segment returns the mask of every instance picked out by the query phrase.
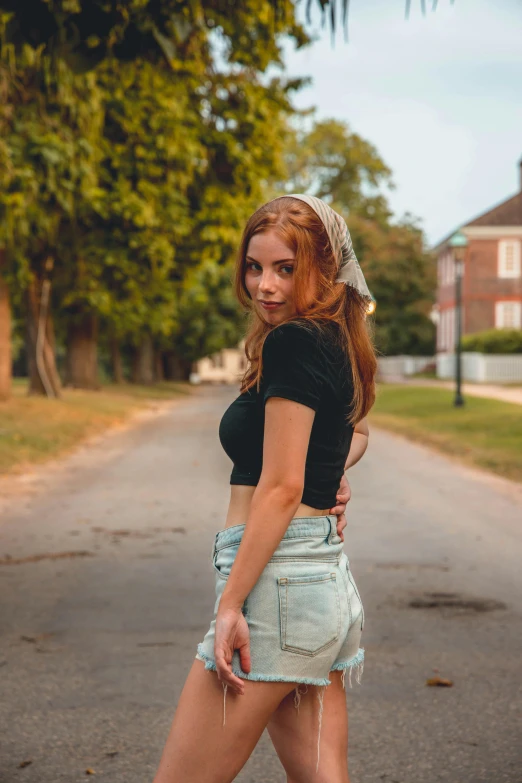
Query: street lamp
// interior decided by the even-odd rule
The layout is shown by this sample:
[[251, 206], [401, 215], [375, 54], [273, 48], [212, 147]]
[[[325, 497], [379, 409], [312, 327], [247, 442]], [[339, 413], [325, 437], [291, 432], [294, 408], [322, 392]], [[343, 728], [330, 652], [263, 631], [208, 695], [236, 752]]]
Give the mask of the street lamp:
[[464, 261], [465, 253], [468, 243], [466, 236], [462, 232], [458, 231], [449, 239], [449, 244], [453, 251], [455, 275], [455, 296], [456, 306], [455, 329], [455, 347], [456, 369], [456, 392], [454, 400], [454, 407], [460, 407], [464, 405], [464, 399], [461, 393], [461, 352], [462, 324], [462, 281], [464, 269]]

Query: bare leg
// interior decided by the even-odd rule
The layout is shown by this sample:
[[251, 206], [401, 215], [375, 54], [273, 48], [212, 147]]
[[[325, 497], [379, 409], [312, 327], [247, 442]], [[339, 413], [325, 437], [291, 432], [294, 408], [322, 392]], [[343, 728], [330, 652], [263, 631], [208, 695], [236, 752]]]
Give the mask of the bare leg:
[[[269, 720], [267, 728], [276, 751], [287, 773], [287, 783], [349, 783], [347, 760], [348, 742], [348, 722], [346, 700], [346, 694], [342, 684], [341, 671], [329, 672], [331, 684], [325, 688], [299, 685], [300, 698], [294, 691], [285, 697]], [[320, 703], [318, 695], [324, 691], [321, 725], [319, 767], [316, 773]], [[299, 703], [299, 713], [295, 705], [296, 696]]]
[[259, 739], [271, 715], [285, 696], [295, 688], [295, 683], [245, 681], [245, 693], [241, 697], [228, 689], [225, 702], [224, 689], [215, 672], [206, 670], [202, 661], [195, 659], [189, 673], [181, 694], [156, 775], [152, 783], [228, 783], [234, 779], [248, 759]]

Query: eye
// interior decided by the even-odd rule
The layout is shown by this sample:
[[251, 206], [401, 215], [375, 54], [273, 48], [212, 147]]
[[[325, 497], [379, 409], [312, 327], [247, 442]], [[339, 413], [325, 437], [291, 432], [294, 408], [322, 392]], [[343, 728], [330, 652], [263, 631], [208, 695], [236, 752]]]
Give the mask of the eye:
[[288, 270], [288, 274], [291, 274], [293, 271], [293, 265], [284, 265], [280, 267], [281, 272], [283, 270]]
[[247, 262], [246, 267], [248, 269], [254, 269], [252, 268], [260, 265], [256, 263], [258, 262]]

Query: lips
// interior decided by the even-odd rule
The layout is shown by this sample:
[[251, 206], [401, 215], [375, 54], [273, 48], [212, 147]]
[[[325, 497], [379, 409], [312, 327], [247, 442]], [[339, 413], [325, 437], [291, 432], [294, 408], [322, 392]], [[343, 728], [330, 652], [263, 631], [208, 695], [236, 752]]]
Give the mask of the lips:
[[280, 302], [265, 302], [261, 300], [259, 300], [260, 303], [263, 308], [267, 310], [275, 310], [275, 309], [285, 303]]

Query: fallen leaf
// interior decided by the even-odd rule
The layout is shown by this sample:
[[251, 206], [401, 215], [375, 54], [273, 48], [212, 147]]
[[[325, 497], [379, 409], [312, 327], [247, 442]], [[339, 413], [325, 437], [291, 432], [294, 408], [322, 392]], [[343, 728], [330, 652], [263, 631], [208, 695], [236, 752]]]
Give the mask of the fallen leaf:
[[23, 768], [30, 765], [32, 762], [32, 760], [25, 760], [21, 762], [20, 761], [19, 768]]
[[91, 768], [87, 768], [85, 771], [85, 774], [89, 775], [93, 775], [97, 773]]
[[453, 683], [451, 680], [442, 678], [437, 676], [437, 677], [430, 678], [425, 682], [426, 686], [439, 687], [452, 687]]

